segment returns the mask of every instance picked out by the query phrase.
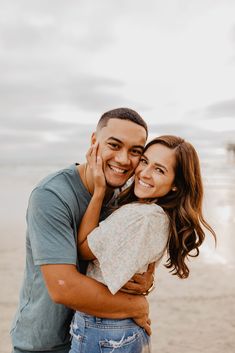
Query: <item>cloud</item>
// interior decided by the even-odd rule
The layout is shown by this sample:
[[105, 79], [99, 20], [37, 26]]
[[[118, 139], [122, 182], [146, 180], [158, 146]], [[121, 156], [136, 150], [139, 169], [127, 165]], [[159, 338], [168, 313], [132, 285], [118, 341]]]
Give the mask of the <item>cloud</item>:
[[105, 105], [116, 105], [120, 102], [125, 103], [124, 95], [114, 92], [120, 90], [123, 82], [97, 74], [93, 76], [91, 68], [94, 57], [94, 53], [110, 46], [115, 36], [113, 24], [117, 14], [109, 16], [112, 11], [112, 6], [109, 1], [105, 1], [102, 5], [84, 1], [71, 1], [69, 7], [62, 1], [41, 1], [33, 4], [29, 1], [23, 1], [18, 6], [13, 2], [2, 2], [2, 15], [0, 19], [1, 30], [0, 41], [2, 52], [0, 59], [0, 120], [11, 119], [22, 119], [26, 117], [30, 120], [42, 116], [50, 117], [50, 112], [57, 105], [75, 106], [81, 111], [85, 110], [90, 112], [103, 110]]
[[217, 118], [230, 117], [235, 118], [235, 97], [234, 99], [222, 101], [217, 103], [215, 103], [206, 107], [205, 112], [206, 117], [211, 118]]
[[[97, 2], [86, 0], [70, 0], [69, 5], [63, 0], [43, 0], [35, 2], [24, 0], [19, 1], [1, 1], [1, 13], [0, 24], [1, 28], [0, 39], [1, 54], [0, 59], [0, 120], [16, 122], [22, 119], [22, 126], [33, 125], [43, 130], [38, 121], [43, 118], [56, 120], [56, 116], [64, 106], [59, 118], [70, 121], [72, 116], [85, 121], [95, 119], [99, 113], [114, 107], [126, 105], [145, 112], [151, 107], [151, 116], [163, 116], [164, 121], [175, 120], [175, 113], [180, 119], [184, 110], [204, 105], [213, 98], [212, 82], [217, 73], [224, 77], [220, 64], [224, 64], [219, 53], [227, 54], [227, 47], [220, 44], [226, 42], [224, 35], [228, 31], [223, 21], [217, 21], [223, 17], [230, 26], [233, 11], [226, 0], [220, 5], [209, 0], [199, 3], [195, 0], [182, 7], [180, 2], [148, 0], [148, 7], [143, 1], [123, 0], [116, 1], [104, 0]], [[165, 101], [178, 101], [178, 109], [166, 107]], [[229, 88], [225, 78], [220, 87], [221, 91]], [[229, 79], [233, 82], [229, 71]], [[54, 130], [48, 125], [49, 131]], [[201, 85], [203, 76], [203, 90]], [[210, 99], [206, 100], [209, 93]]]
[[[10, 129], [1, 129], [0, 136], [0, 148], [1, 152], [0, 159], [0, 164], [6, 164], [8, 165], [12, 163], [17, 164], [46, 164], [71, 163], [78, 160], [80, 162], [85, 160], [85, 154], [89, 146], [91, 133], [94, 131], [95, 126], [93, 125], [59, 123], [55, 123], [54, 129], [49, 130], [46, 121], [44, 126], [38, 121], [39, 129], [35, 128], [32, 124], [31, 129], [18, 129], [17, 125]], [[53, 127], [53, 122], [49, 122], [49, 126]]]
[[224, 125], [228, 123], [229, 124], [233, 124], [229, 127], [228, 125], [228, 130], [231, 128], [235, 128], [234, 124], [235, 122], [234, 120], [235, 116], [235, 99], [229, 99], [231, 100], [227, 100], [216, 102], [212, 104], [196, 109], [190, 110], [185, 113], [185, 119], [190, 117], [192, 122], [197, 122], [201, 125], [205, 124], [206, 127], [207, 123], [212, 127], [212, 122], [211, 122], [214, 118], [214, 124], [220, 126], [217, 124], [221, 125], [224, 121]]
[[17, 6], [13, 3], [3, 4], [3, 15], [0, 20], [2, 29], [2, 40], [6, 50], [12, 50], [16, 53], [22, 50], [31, 51], [33, 50], [35, 54], [46, 49], [53, 49], [54, 53], [60, 52], [62, 48], [72, 51], [80, 46], [82, 50], [80, 52], [100, 51], [114, 42], [115, 35], [112, 24], [117, 15], [110, 17], [109, 13], [113, 10], [109, 0], [98, 4], [84, 1], [70, 0], [70, 7], [63, 1], [56, 1], [40, 1], [35, 4], [30, 1], [21, 1], [21, 6]]
[[[78, 125], [72, 129], [65, 132], [61, 132], [57, 135], [62, 138], [59, 140], [53, 139], [53, 131], [51, 131], [52, 136], [44, 133], [43, 131], [35, 132], [17, 131], [6, 134], [0, 134], [0, 148], [2, 152], [0, 158], [0, 164], [8, 165], [12, 163], [17, 164], [42, 165], [53, 164], [64, 165], [72, 163], [76, 161], [81, 162], [85, 161], [85, 154], [89, 146], [91, 133], [94, 129], [95, 125], [86, 125]], [[220, 132], [206, 130], [202, 128], [194, 127], [188, 124], [158, 124], [156, 125], [150, 125], [150, 139], [163, 134], [171, 134], [183, 137], [194, 145], [200, 155], [204, 156], [207, 150], [213, 156], [215, 148], [219, 146], [224, 147], [227, 142], [233, 141], [234, 131]]]
[[19, 120], [19, 116], [13, 116], [9, 119], [1, 119], [1, 130], [5, 129], [5, 133], [19, 134], [31, 132], [39, 133], [48, 131], [49, 132], [65, 132], [77, 128], [79, 124], [68, 122], [56, 121], [35, 116], [30, 117], [26, 116], [22, 116]]
[[193, 125], [185, 123], [165, 123], [167, 124], [149, 125], [150, 136], [150, 140], [156, 136], [168, 134], [172, 135], [176, 135], [181, 137], [194, 144], [197, 146], [217, 145], [221, 144], [222, 145], [228, 141], [234, 141], [234, 129], [230, 128], [226, 130], [222, 131], [216, 130], [211, 130], [209, 126], [208, 128], [202, 125], [202, 126], [197, 125]]
[[[84, 111], [97, 113], [104, 111], [110, 107], [127, 105], [128, 100], [119, 92], [124, 84], [119, 81], [101, 77], [83, 74], [65, 74], [58, 77], [55, 72], [41, 75], [35, 74], [30, 75], [26, 71], [24, 79], [17, 79], [17, 74], [15, 80], [3, 78], [0, 84], [0, 120], [4, 126], [11, 126], [15, 124], [26, 129], [33, 124], [43, 127], [46, 122], [41, 118], [45, 116], [48, 120], [47, 125], [49, 129], [53, 128], [53, 124], [49, 122], [50, 117], [56, 118], [53, 110], [59, 111], [61, 106], [67, 107], [67, 116], [69, 121], [70, 110], [77, 110], [77, 120], [84, 117], [79, 115]], [[22, 69], [21, 73], [23, 77], [24, 72]], [[43, 121], [39, 122], [40, 118]]]

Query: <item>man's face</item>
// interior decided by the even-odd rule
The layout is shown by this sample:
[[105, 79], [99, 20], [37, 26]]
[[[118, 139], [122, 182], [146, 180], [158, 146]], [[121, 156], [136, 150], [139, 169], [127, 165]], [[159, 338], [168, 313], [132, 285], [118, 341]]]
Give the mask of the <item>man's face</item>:
[[128, 120], [114, 119], [110, 119], [107, 125], [94, 134], [92, 138], [92, 143], [99, 142], [99, 151], [103, 161], [103, 169], [107, 184], [109, 186], [114, 188], [123, 186], [133, 173], [139, 162], [146, 140], [146, 130], [141, 126]]

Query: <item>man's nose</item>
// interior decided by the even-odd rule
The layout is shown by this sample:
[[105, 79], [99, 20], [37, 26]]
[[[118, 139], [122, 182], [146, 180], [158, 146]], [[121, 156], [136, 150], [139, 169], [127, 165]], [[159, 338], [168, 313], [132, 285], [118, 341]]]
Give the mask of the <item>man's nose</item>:
[[115, 158], [117, 162], [123, 165], [128, 165], [130, 164], [130, 160], [128, 152], [129, 151], [121, 150], [116, 154], [116, 158]]

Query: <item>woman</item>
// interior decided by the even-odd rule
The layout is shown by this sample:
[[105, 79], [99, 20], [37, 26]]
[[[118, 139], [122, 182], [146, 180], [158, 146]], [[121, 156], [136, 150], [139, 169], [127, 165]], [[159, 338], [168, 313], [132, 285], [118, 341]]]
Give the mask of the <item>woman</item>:
[[[91, 148], [87, 158], [94, 175], [95, 185], [95, 190], [80, 226], [78, 234], [78, 251], [81, 259], [91, 260], [88, 267], [87, 275], [98, 280], [107, 285], [113, 295], [136, 273], [144, 271], [148, 264], [155, 261], [157, 267], [166, 250], [168, 256], [166, 266], [174, 274], [181, 278], [187, 278], [189, 274], [189, 269], [186, 263], [188, 256], [195, 257], [199, 255], [199, 247], [205, 239], [205, 233], [202, 227], [210, 231], [215, 238], [215, 233], [205, 220], [202, 213], [202, 206], [203, 190], [198, 156], [193, 146], [179, 137], [171, 136], [161, 136], [148, 143], [145, 148], [139, 164], [135, 171], [134, 182], [118, 196], [116, 210], [112, 210], [111, 215], [98, 225], [100, 213], [105, 192], [105, 182], [102, 170], [102, 162], [97, 153], [97, 146]], [[102, 352], [133, 352], [137, 353], [150, 352], [150, 346], [149, 337], [144, 330], [130, 319], [120, 320], [112, 320], [96, 318], [77, 311], [71, 328], [72, 340], [71, 352], [95, 353]]]

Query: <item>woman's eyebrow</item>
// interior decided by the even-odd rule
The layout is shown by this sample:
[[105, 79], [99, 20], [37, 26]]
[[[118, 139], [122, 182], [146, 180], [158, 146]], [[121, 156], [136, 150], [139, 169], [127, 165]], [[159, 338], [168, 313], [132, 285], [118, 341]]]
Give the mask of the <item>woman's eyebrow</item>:
[[160, 167], [164, 169], [168, 172], [168, 169], [163, 165], [159, 163], [155, 163], [154, 162], [155, 166]]
[[[160, 167], [167, 171], [168, 173], [168, 170], [166, 166], [162, 165], [162, 164], [157, 162], [153, 162], [154, 165], [158, 167]], [[149, 161], [148, 157], [143, 154], [142, 157], [143, 158], [145, 158], [149, 163]]]

